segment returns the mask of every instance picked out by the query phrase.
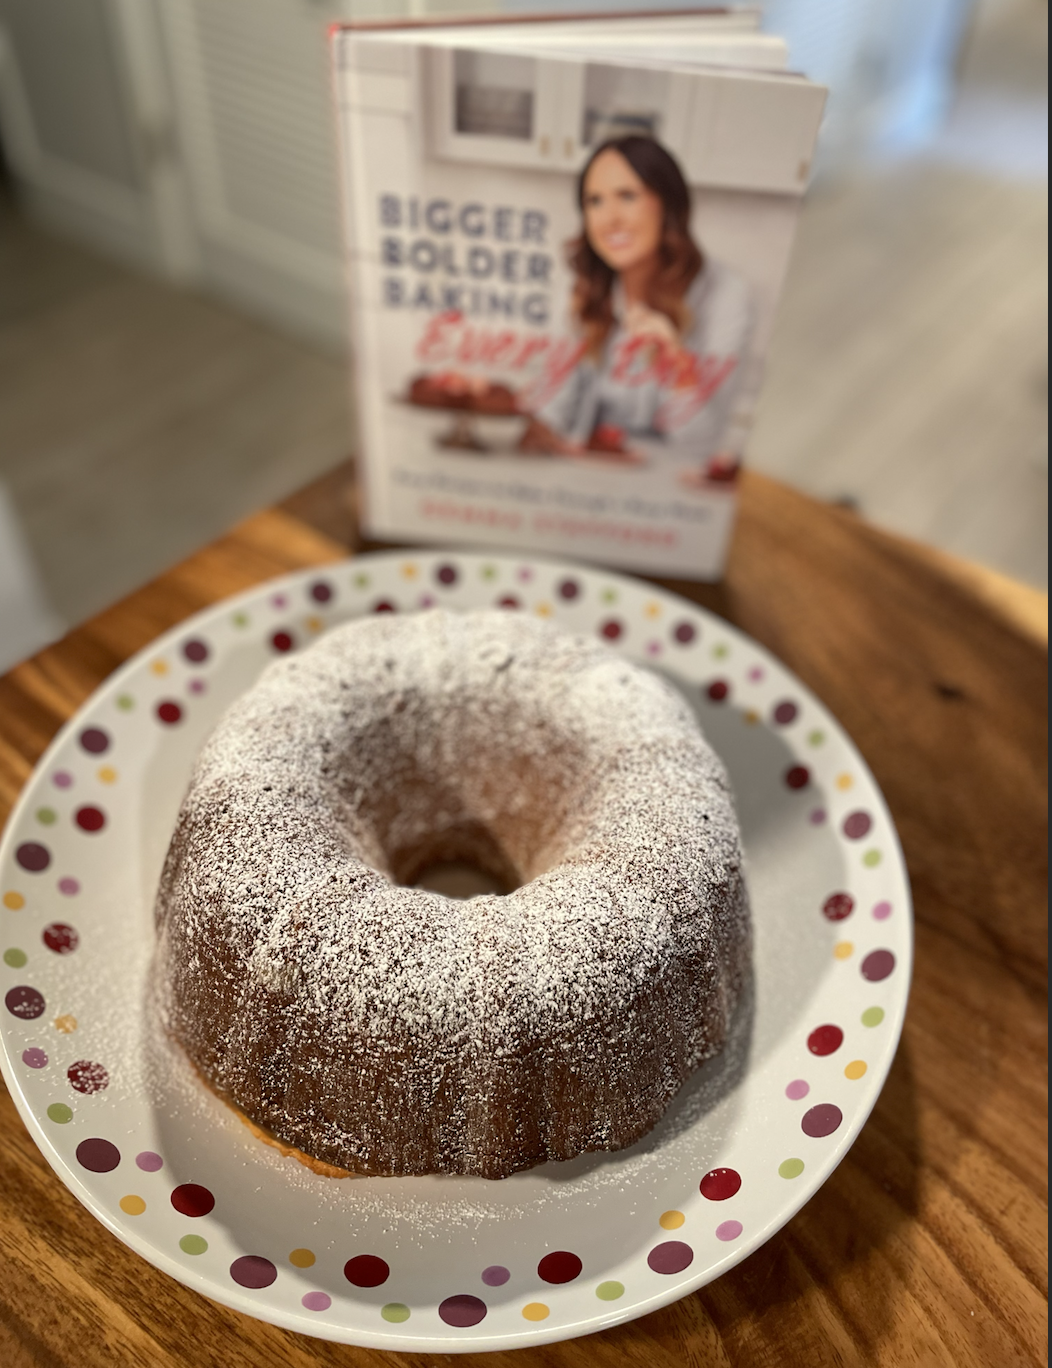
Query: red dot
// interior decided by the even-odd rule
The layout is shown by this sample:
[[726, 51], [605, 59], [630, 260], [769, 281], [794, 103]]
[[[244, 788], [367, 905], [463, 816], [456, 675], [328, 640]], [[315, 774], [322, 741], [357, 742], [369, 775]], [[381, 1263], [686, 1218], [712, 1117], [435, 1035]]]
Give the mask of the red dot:
[[739, 1173], [731, 1168], [719, 1167], [708, 1172], [702, 1179], [700, 1185], [701, 1194], [708, 1200], [715, 1201], [724, 1201], [734, 1196], [741, 1187], [742, 1181]]
[[395, 605], [391, 602], [387, 600], [379, 600], [373, 607], [372, 611], [377, 614], [384, 613], [393, 613], [397, 611]]
[[711, 682], [708, 686], [706, 691], [709, 699], [714, 702], [722, 702], [728, 697], [730, 690], [729, 684], [724, 680], [720, 679]]
[[571, 601], [577, 598], [580, 592], [580, 588], [578, 582], [573, 579], [566, 579], [561, 581], [558, 587], [558, 593], [563, 600]]
[[505, 595], [498, 600], [497, 606], [504, 609], [514, 610], [521, 608], [520, 600], [513, 595]]
[[617, 619], [609, 619], [600, 625], [600, 633], [605, 639], [613, 641], [619, 639], [623, 632], [623, 626]]
[[80, 732], [79, 743], [84, 750], [91, 754], [100, 754], [105, 752], [110, 744], [109, 734], [97, 727], [89, 727]]
[[350, 1259], [344, 1266], [344, 1276], [349, 1282], [358, 1287], [368, 1288], [380, 1286], [387, 1281], [390, 1273], [389, 1265], [380, 1257], [368, 1254], [363, 1254]]
[[847, 918], [854, 909], [855, 903], [851, 896], [845, 892], [838, 892], [829, 896], [822, 905], [823, 915], [830, 921], [841, 921]]
[[685, 645], [691, 643], [694, 639], [696, 635], [696, 629], [692, 623], [683, 621], [676, 625], [673, 632], [674, 639], [679, 643]]
[[804, 788], [810, 783], [810, 773], [807, 767], [800, 765], [796, 765], [789, 768], [785, 775], [785, 781], [788, 787], [793, 790], [799, 790]]
[[843, 1041], [843, 1030], [834, 1024], [825, 1024], [814, 1029], [808, 1037], [807, 1044], [809, 1051], [816, 1056], [825, 1056], [834, 1053], [841, 1045]]
[[283, 630], [274, 633], [271, 638], [271, 645], [274, 650], [280, 653], [286, 653], [292, 649], [294, 645], [294, 640], [291, 634]]
[[860, 839], [867, 835], [872, 826], [872, 820], [868, 813], [861, 811], [857, 811], [848, 815], [843, 822], [843, 833], [850, 839], [855, 840]]
[[798, 714], [798, 710], [797, 706], [794, 702], [787, 700], [778, 704], [773, 711], [773, 717], [775, 722], [780, 725], [787, 725], [795, 720]]
[[157, 716], [161, 722], [167, 725], [174, 725], [182, 719], [182, 709], [179, 704], [171, 700], [167, 700], [160, 703], [156, 709]]
[[174, 1209], [184, 1216], [195, 1218], [206, 1216], [214, 1209], [215, 1199], [210, 1190], [200, 1184], [188, 1183], [177, 1186], [171, 1194], [171, 1203]]
[[96, 833], [104, 827], [106, 821], [105, 814], [97, 807], [88, 805], [80, 807], [75, 814], [75, 821], [77, 826], [87, 833]]
[[71, 1065], [67, 1071], [67, 1078], [74, 1089], [82, 1094], [89, 1095], [106, 1089], [110, 1081], [108, 1071], [100, 1064], [92, 1061], [80, 1060]]
[[183, 655], [191, 664], [200, 664], [207, 660], [209, 653], [208, 645], [200, 639], [192, 639], [183, 644]]
[[537, 1271], [542, 1280], [551, 1284], [564, 1284], [572, 1281], [578, 1277], [582, 1270], [582, 1262], [579, 1257], [569, 1251], [554, 1251], [543, 1257], [539, 1263]]

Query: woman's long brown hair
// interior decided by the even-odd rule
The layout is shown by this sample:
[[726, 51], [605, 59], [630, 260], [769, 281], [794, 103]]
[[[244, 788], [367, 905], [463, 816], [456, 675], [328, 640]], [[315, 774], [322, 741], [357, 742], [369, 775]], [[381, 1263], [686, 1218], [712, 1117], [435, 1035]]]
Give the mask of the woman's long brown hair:
[[[578, 180], [578, 202], [583, 218], [586, 177], [595, 160], [605, 152], [614, 151], [624, 158], [646, 186], [660, 198], [664, 207], [663, 233], [658, 250], [658, 267], [648, 287], [646, 301], [650, 307], [667, 315], [682, 335], [690, 325], [689, 311], [683, 301], [687, 290], [704, 266], [704, 255], [690, 234], [690, 193], [679, 166], [670, 153], [653, 138], [634, 134], [607, 140], [595, 149]], [[583, 232], [568, 244], [567, 259], [576, 276], [572, 308], [584, 331], [589, 356], [598, 357], [614, 325], [612, 290], [616, 272], [599, 257]]]

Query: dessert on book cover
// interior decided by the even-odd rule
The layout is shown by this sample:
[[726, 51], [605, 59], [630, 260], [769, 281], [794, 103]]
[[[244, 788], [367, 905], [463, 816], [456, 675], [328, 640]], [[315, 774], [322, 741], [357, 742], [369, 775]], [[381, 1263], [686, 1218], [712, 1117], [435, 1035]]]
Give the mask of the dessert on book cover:
[[693, 578], [719, 577], [732, 529], [737, 479], [822, 105], [820, 88], [780, 74], [625, 63], [446, 45], [338, 29], [333, 36], [341, 130], [366, 525], [374, 535], [525, 548]]

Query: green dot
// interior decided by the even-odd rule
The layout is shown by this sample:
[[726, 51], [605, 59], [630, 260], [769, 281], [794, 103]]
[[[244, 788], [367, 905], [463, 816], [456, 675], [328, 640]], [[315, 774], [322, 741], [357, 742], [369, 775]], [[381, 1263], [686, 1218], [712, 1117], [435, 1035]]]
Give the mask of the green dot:
[[605, 1281], [597, 1286], [595, 1293], [598, 1298], [605, 1301], [612, 1301], [618, 1299], [623, 1295], [625, 1290], [624, 1286], [621, 1282], [614, 1280]]
[[250, 617], [246, 612], [238, 611], [232, 615], [232, 622], [235, 627], [240, 628], [246, 628], [250, 623]]
[[57, 819], [57, 813], [52, 809], [44, 807], [37, 810], [36, 815], [37, 821], [44, 825], [51, 825], [55, 823]]
[[353, 583], [356, 588], [365, 589], [369, 587], [371, 580], [369, 574], [362, 572], [358, 572], [353, 579]]
[[129, 711], [133, 709], [135, 705], [135, 701], [130, 695], [122, 694], [116, 700], [116, 707], [122, 711]]
[[881, 851], [877, 849], [870, 849], [863, 854], [862, 861], [864, 866], [872, 868], [880, 864], [882, 857]]
[[823, 744], [825, 740], [825, 734], [820, 730], [815, 729], [809, 733], [807, 739], [810, 745], [817, 747]]
[[873, 1006], [865, 1010], [861, 1016], [861, 1021], [864, 1026], [872, 1028], [878, 1026], [884, 1019], [885, 1014], [884, 1009], [878, 1006]]
[[179, 1247], [184, 1253], [195, 1256], [205, 1253], [208, 1248], [208, 1241], [203, 1237], [196, 1234], [186, 1234], [179, 1241]]
[[729, 653], [729, 647], [724, 643], [719, 643], [712, 648], [711, 654], [713, 658], [720, 659], [725, 658]]
[[783, 1179], [796, 1179], [804, 1170], [805, 1166], [803, 1161], [797, 1158], [791, 1158], [784, 1161], [779, 1165], [778, 1172]]
[[491, 581], [497, 577], [498, 571], [496, 566], [488, 564], [482, 566], [480, 572], [481, 576], [484, 580]]
[[27, 955], [23, 950], [16, 948], [9, 948], [4, 953], [3, 960], [9, 967], [17, 969], [24, 967], [27, 962]]
[[618, 598], [618, 591], [612, 587], [608, 587], [602, 591], [601, 598], [604, 603], [612, 604], [616, 602]]
[[410, 1308], [404, 1304], [392, 1302], [384, 1305], [381, 1309], [381, 1317], [390, 1323], [403, 1323], [410, 1318]]
[[53, 1103], [47, 1109], [47, 1114], [50, 1120], [58, 1124], [65, 1124], [72, 1120], [73, 1112], [71, 1108], [65, 1104], [61, 1103]]

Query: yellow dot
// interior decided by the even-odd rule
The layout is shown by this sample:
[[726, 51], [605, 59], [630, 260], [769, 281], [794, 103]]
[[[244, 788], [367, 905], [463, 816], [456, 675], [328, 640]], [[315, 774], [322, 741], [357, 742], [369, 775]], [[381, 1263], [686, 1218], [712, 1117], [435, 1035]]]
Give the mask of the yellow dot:
[[25, 900], [23, 895], [16, 891], [11, 890], [4, 893], [3, 898], [3, 905], [8, 909], [14, 911], [21, 910], [25, 905]]
[[660, 616], [662, 609], [660, 604], [656, 602], [651, 602], [646, 605], [645, 614], [647, 617], [652, 619]]
[[674, 1210], [664, 1212], [659, 1219], [659, 1223], [663, 1229], [670, 1230], [677, 1229], [683, 1225], [685, 1221], [685, 1217], [682, 1212]]
[[845, 1067], [844, 1074], [850, 1080], [856, 1080], [861, 1078], [867, 1071], [867, 1065], [864, 1061], [856, 1060], [851, 1062]]
[[311, 1250], [304, 1248], [296, 1248], [288, 1256], [290, 1264], [298, 1268], [308, 1268], [313, 1266], [316, 1261], [316, 1256]]
[[139, 1195], [125, 1195], [120, 1200], [119, 1204], [121, 1209], [127, 1214], [131, 1216], [137, 1216], [142, 1214], [146, 1209], [146, 1202]]
[[833, 951], [834, 957], [841, 960], [849, 958], [852, 954], [854, 949], [853, 943], [845, 941], [843, 941], [836, 944]]
[[309, 631], [313, 633], [319, 632], [324, 628], [324, 623], [322, 619], [316, 616], [312, 616], [307, 619], [306, 624]]
[[416, 578], [419, 572], [416, 564], [412, 563], [404, 563], [401, 568], [401, 572], [404, 578], [408, 579], [412, 579]]
[[525, 1306], [522, 1310], [522, 1316], [529, 1321], [537, 1322], [546, 1319], [550, 1313], [550, 1309], [547, 1305], [537, 1302], [533, 1302]]
[[166, 661], [159, 659], [151, 663], [150, 669], [155, 675], [162, 676], [168, 673], [169, 667]]
[[744, 721], [750, 725], [756, 725], [760, 720], [760, 714], [754, 710], [749, 709], [743, 715]]
[[[551, 605], [546, 602], [542, 602], [536, 605], [535, 612], [542, 617], [547, 617], [551, 615], [553, 611]], [[544, 1313], [547, 1314], [547, 1309]]]
[[836, 777], [835, 783], [838, 789], [842, 790], [846, 790], [852, 787], [854, 780], [852, 775], [847, 773], [842, 773]]
[[74, 1032], [77, 1028], [77, 1020], [73, 1015], [69, 1014], [58, 1016], [53, 1023], [56, 1029], [62, 1033], [67, 1034]]
[[117, 771], [111, 766], [102, 766], [97, 773], [97, 777], [102, 783], [109, 784], [116, 782], [118, 775]]

